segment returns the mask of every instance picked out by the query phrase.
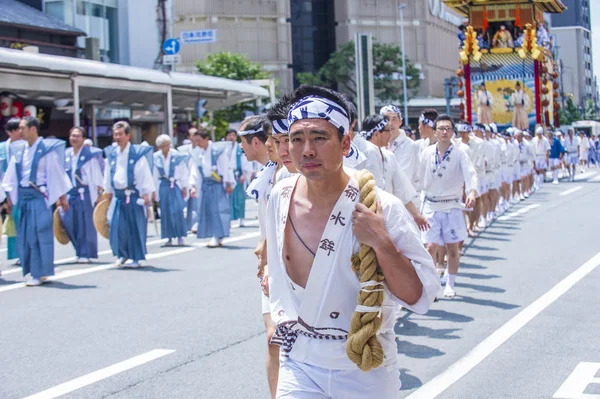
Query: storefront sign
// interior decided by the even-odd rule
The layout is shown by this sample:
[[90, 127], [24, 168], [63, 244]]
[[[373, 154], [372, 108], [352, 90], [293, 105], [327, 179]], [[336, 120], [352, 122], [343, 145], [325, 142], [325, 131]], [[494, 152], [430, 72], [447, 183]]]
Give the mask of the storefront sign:
[[429, 9], [432, 15], [457, 26], [461, 25], [464, 21], [464, 18], [456, 14], [444, 4], [443, 5], [442, 0], [428, 0], [429, 5]]

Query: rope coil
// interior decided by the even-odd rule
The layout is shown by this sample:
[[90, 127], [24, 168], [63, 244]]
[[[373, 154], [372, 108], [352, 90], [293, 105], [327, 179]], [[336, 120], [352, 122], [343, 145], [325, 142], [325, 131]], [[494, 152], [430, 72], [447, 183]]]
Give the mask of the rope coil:
[[[358, 293], [357, 302], [357, 307], [351, 318], [350, 327], [346, 347], [347, 356], [363, 371], [368, 371], [381, 365], [384, 359], [384, 352], [381, 344], [377, 338], [377, 332], [381, 326], [382, 322], [381, 312], [384, 296], [383, 288], [384, 276], [379, 267], [374, 250], [366, 245], [360, 244], [359, 252], [351, 256], [352, 270], [357, 273], [361, 284], [361, 289]], [[364, 170], [357, 173], [357, 179], [359, 186], [360, 202], [372, 211], [376, 213], [376, 186], [374, 178], [370, 172]]]

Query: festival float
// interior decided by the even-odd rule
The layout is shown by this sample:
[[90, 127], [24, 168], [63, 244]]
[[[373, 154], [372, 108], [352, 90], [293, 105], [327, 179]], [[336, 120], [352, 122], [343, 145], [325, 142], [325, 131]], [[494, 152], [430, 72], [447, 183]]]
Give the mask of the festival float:
[[468, 19], [459, 33], [460, 45], [459, 49], [460, 65], [456, 73], [459, 79], [457, 96], [461, 99], [461, 119], [472, 122], [490, 123], [490, 118], [502, 129], [516, 124], [520, 128], [531, 127], [537, 123], [559, 127], [559, 71], [555, 61], [554, 44], [544, 24], [544, 13], [562, 13], [567, 7], [559, 0], [443, 0], [445, 4]]

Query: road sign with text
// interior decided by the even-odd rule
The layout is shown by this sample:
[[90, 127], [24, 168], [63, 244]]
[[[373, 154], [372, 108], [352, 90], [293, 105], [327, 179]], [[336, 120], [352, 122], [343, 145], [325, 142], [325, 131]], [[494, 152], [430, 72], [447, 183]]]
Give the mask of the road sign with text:
[[163, 65], [173, 65], [180, 64], [181, 62], [181, 55], [177, 54], [175, 55], [163, 55]]
[[212, 43], [216, 42], [217, 38], [217, 33], [215, 29], [211, 29], [207, 30], [185, 31], [180, 33], [180, 38], [182, 43], [185, 44], [208, 43]]
[[163, 50], [164, 54], [169, 55], [174, 55], [179, 53], [181, 45], [180, 44], [179, 40], [171, 38], [164, 41], [163, 46]]

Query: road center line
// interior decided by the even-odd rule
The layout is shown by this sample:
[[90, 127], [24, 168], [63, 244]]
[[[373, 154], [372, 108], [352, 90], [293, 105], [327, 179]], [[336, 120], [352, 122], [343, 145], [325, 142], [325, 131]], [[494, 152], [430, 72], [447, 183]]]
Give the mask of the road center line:
[[509, 213], [499, 217], [498, 218], [499, 221], [503, 221], [508, 220], [516, 216], [518, 216], [526, 213], [540, 206], [540, 204], [532, 204], [510, 213]]
[[589, 260], [516, 315], [475, 347], [463, 357], [449, 367], [443, 372], [435, 377], [413, 393], [406, 399], [432, 399], [436, 397], [469, 372], [534, 318], [595, 269], [600, 265], [600, 251]]
[[588, 171], [588, 172], [576, 174], [575, 179], [576, 180], [583, 180], [595, 175], [595, 174], [599, 172], [595, 171]]
[[[105, 263], [86, 268], [69, 270], [56, 274], [47, 279], [51, 281], [55, 281], [105, 270], [117, 268], [116, 263]], [[188, 252], [196, 250], [198, 248], [206, 247], [207, 243], [202, 243], [187, 247], [180, 248], [169, 251], [161, 252], [147, 255], [145, 259], [150, 260], [157, 259]], [[224, 239], [222, 244], [226, 244], [241, 241], [259, 236], [261, 232], [252, 232], [235, 237]], [[0, 286], [0, 293], [26, 287], [25, 282], [21, 282], [4, 286]]]
[[564, 191], [559, 194], [561, 196], [566, 196], [578, 191], [582, 189], [584, 187], [582, 186], [576, 186], [574, 187]]
[[24, 399], [53, 399], [64, 395], [115, 375], [126, 371], [175, 352], [175, 350], [156, 349], [140, 355], [93, 372], [59, 385], [30, 396]]

